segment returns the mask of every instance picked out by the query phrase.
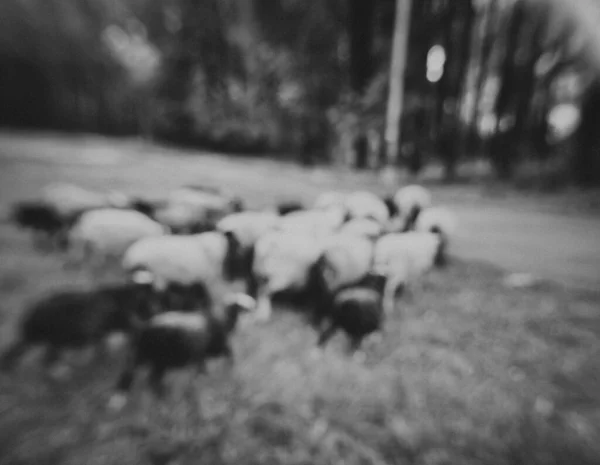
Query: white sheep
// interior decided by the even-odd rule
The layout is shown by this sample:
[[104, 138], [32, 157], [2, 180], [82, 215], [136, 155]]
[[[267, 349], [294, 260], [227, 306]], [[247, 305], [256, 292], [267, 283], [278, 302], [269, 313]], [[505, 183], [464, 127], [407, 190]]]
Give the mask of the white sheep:
[[197, 189], [190, 187], [183, 187], [172, 191], [168, 197], [168, 203], [173, 204], [186, 205], [201, 212], [211, 212], [221, 213], [240, 212], [243, 208], [241, 200], [236, 197], [222, 194], [219, 192]]
[[409, 285], [422, 276], [435, 265], [438, 260], [439, 254], [443, 252], [443, 241], [439, 234], [427, 232], [416, 232], [412, 231], [405, 233], [393, 233], [382, 236], [375, 244], [373, 271], [387, 276], [387, 281], [384, 293], [384, 309], [389, 315], [394, 309], [395, 297], [398, 289]]
[[169, 232], [164, 226], [141, 213], [133, 210], [109, 209], [98, 209], [85, 212], [76, 222], [69, 233], [68, 240], [70, 248], [70, 262], [87, 263], [93, 269], [98, 269], [110, 259], [120, 259], [127, 249], [138, 240], [149, 237], [156, 237], [165, 235]]
[[157, 221], [169, 226], [175, 234], [195, 234], [207, 231], [213, 230], [217, 222], [226, 215], [242, 210], [242, 205], [240, 200], [233, 197], [226, 196], [216, 192], [189, 187], [182, 187], [170, 193], [164, 206], [154, 214]]
[[377, 221], [369, 218], [356, 218], [349, 221], [342, 225], [338, 233], [362, 237], [374, 240], [384, 233], [384, 226]]
[[316, 264], [311, 270], [309, 291], [315, 299], [314, 310], [315, 323], [319, 324], [330, 312], [330, 297], [344, 287], [358, 283], [364, 278], [372, 267], [373, 259], [374, 245], [372, 241], [364, 237], [343, 233], [338, 233], [325, 240], [322, 252]]
[[209, 228], [205, 212], [200, 212], [194, 208], [184, 204], [167, 204], [157, 209], [154, 214], [154, 219], [169, 228], [173, 234], [194, 234], [202, 232]]
[[432, 202], [432, 196], [429, 190], [419, 185], [411, 185], [398, 189], [393, 198], [399, 212], [399, 229], [403, 232], [412, 230], [420, 212], [425, 209], [431, 206]]
[[[218, 222], [216, 226], [216, 230], [222, 233], [229, 239], [230, 247], [229, 253], [232, 258], [232, 278], [242, 278], [246, 279], [247, 283], [251, 283], [250, 277], [251, 273], [254, 251], [254, 245], [258, 239], [276, 228], [280, 220], [280, 216], [275, 211], [267, 210], [261, 211], [248, 211], [230, 214]], [[247, 291], [252, 292], [252, 288]]]
[[129, 205], [130, 199], [124, 194], [115, 191], [107, 193], [103, 193], [89, 190], [72, 184], [60, 183], [55, 183], [47, 186], [41, 191], [41, 198], [44, 203], [50, 206], [65, 220], [72, 220], [82, 213], [88, 210], [113, 207], [114, 208], [125, 208]]
[[308, 282], [311, 268], [319, 258], [323, 249], [324, 241], [320, 240], [309, 234], [291, 232], [273, 231], [261, 237], [255, 244], [251, 278], [255, 285], [249, 286], [250, 293], [255, 295], [258, 302], [257, 317], [258, 321], [266, 321], [270, 318], [272, 311], [272, 305], [271, 300], [274, 294], [286, 291], [301, 291], [305, 289]]
[[179, 287], [189, 287], [200, 286], [204, 288], [213, 302], [219, 300], [230, 273], [229, 250], [229, 240], [225, 235], [214, 231], [188, 236], [167, 236], [146, 238], [136, 242], [125, 252], [122, 263], [123, 268], [133, 281], [139, 284], [150, 285], [160, 295], [164, 295], [172, 285]]
[[274, 211], [265, 210], [263, 211], [248, 211], [230, 214], [219, 221], [216, 226], [216, 230], [225, 233], [233, 233], [241, 246], [246, 248], [252, 247], [259, 238], [268, 232], [276, 228], [282, 218]]
[[322, 249], [320, 260], [320, 270], [329, 291], [333, 292], [347, 285], [360, 281], [367, 273], [371, 267], [373, 261], [374, 243], [366, 238], [342, 233], [338, 233], [325, 240]]
[[349, 219], [371, 219], [376, 221], [383, 225], [389, 221], [390, 217], [389, 210], [385, 202], [379, 196], [367, 191], [357, 191], [348, 195], [345, 200], [345, 206], [347, 210]]
[[415, 230], [420, 231], [429, 231], [431, 232], [442, 231], [449, 236], [455, 234], [458, 228], [458, 220], [455, 213], [448, 208], [443, 206], [436, 206], [424, 209], [420, 214], [415, 224]]
[[346, 200], [347, 194], [336, 191], [330, 191], [322, 193], [318, 196], [314, 203], [313, 208], [319, 210], [328, 209], [332, 207], [344, 207], [345, 202]]
[[431, 207], [423, 210], [418, 217], [415, 226], [416, 231], [437, 233], [441, 238], [443, 243], [441, 252], [438, 256], [438, 265], [444, 265], [447, 260], [447, 253], [450, 239], [456, 232], [458, 228], [458, 220], [455, 214], [446, 207], [439, 206], [437, 207]]

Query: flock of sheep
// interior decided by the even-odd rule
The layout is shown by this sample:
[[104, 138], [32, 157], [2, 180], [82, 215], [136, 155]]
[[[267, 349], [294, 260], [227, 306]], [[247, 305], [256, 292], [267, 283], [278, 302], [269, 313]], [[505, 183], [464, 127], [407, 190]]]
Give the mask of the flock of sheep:
[[[242, 314], [255, 323], [269, 321], [272, 311], [272, 298], [277, 295], [303, 295], [307, 309], [305, 313], [318, 332], [317, 346], [322, 348], [339, 329], [347, 334], [353, 354], [367, 336], [383, 332], [384, 317], [393, 312], [398, 291], [415, 282], [432, 268], [446, 264], [448, 242], [457, 225], [454, 215], [445, 207], [433, 206], [431, 192], [419, 185], [402, 186], [393, 196], [382, 198], [369, 192], [331, 192], [320, 195], [310, 209], [297, 202], [286, 202], [267, 209], [249, 210], [237, 196], [206, 186], [182, 186], [161, 199], [140, 198], [119, 193], [99, 193], [68, 184], [47, 185], [37, 200], [17, 203], [12, 210], [15, 225], [30, 230], [67, 256], [66, 266], [77, 264], [97, 272], [116, 262], [126, 277], [121, 284], [99, 285], [93, 290], [66, 290], [42, 298], [24, 313], [16, 341], [1, 355], [0, 368], [8, 371], [27, 350], [36, 345], [46, 346], [46, 367], [56, 362], [65, 348], [95, 347], [102, 355], [104, 338], [112, 332], [125, 332], [131, 336], [125, 367], [117, 382], [110, 404], [115, 410], [123, 407], [139, 368], [150, 367], [149, 385], [159, 397], [164, 392], [163, 377], [169, 370], [188, 367], [204, 372], [206, 359], [223, 356], [233, 361], [230, 339]], [[236, 281], [245, 284], [245, 293], [233, 292]]]

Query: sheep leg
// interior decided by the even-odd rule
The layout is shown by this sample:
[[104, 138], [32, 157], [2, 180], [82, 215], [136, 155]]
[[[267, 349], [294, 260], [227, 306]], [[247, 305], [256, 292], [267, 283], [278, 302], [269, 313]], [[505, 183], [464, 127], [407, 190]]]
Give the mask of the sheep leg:
[[164, 311], [165, 309], [163, 304], [162, 297], [161, 293], [157, 292], [152, 289], [150, 292], [148, 299], [148, 308], [152, 316], [156, 315]]
[[85, 241], [81, 240], [76, 240], [73, 244], [70, 252], [64, 265], [64, 268], [69, 269], [79, 269], [83, 267], [85, 263], [89, 264], [93, 262], [94, 256], [94, 252], [93, 248], [90, 244]]
[[332, 322], [331, 322], [322, 330], [317, 343], [317, 347], [322, 348], [326, 345], [329, 340], [334, 336], [338, 329], [336, 325]]
[[63, 269], [67, 270], [72, 269], [76, 269], [80, 268], [82, 264], [85, 260], [85, 250], [83, 246], [79, 243], [74, 243], [65, 260], [63, 264]]
[[445, 247], [441, 247], [436, 254], [434, 261], [434, 265], [439, 268], [443, 269], [447, 267], [448, 263], [448, 259], [445, 251]]
[[102, 277], [105, 273], [108, 265], [108, 255], [104, 252], [100, 250], [95, 250], [88, 246], [88, 264], [89, 268], [92, 278], [98, 279]]
[[388, 280], [385, 286], [384, 293], [383, 304], [384, 312], [387, 316], [393, 313], [395, 306], [395, 298], [396, 284], [393, 279], [388, 279]]
[[197, 362], [196, 367], [196, 369], [197, 373], [203, 375], [207, 374], [207, 370], [206, 361], [204, 358], [202, 358]]
[[196, 369], [194, 374], [190, 377], [189, 390], [194, 407], [197, 421], [199, 425], [202, 424], [204, 418], [202, 406], [201, 396], [201, 392], [196, 387], [196, 383], [199, 377], [207, 373], [206, 362], [203, 356], [196, 365]]
[[57, 362], [59, 358], [60, 352], [58, 348], [52, 346], [48, 347], [47, 346], [42, 363], [45, 368], [50, 368], [57, 363]]
[[267, 321], [271, 318], [272, 310], [271, 293], [266, 285], [261, 285], [258, 294], [258, 298], [257, 313], [256, 319], [259, 321]]
[[163, 368], [157, 367], [153, 367], [150, 374], [150, 386], [152, 390], [156, 397], [160, 399], [164, 399], [165, 395], [164, 377], [165, 371]]
[[34, 247], [38, 250], [45, 253], [49, 253], [54, 251], [53, 238], [52, 233], [48, 232], [36, 231], [33, 236]]
[[246, 281], [246, 293], [252, 297], [256, 299], [258, 296], [259, 284], [257, 278], [251, 270], [248, 274]]
[[33, 243], [35, 248], [40, 251], [47, 253], [52, 251], [52, 245], [47, 234], [43, 232], [37, 231], [33, 231]]
[[69, 243], [68, 232], [68, 228], [61, 228], [54, 233], [51, 238], [55, 250], [63, 252], [67, 250]]
[[387, 315], [391, 315], [395, 309], [395, 302], [396, 296], [401, 284], [400, 280], [391, 276], [387, 281], [384, 289], [383, 302], [384, 313]]
[[366, 354], [360, 350], [363, 341], [363, 337], [353, 337], [350, 339], [349, 350], [349, 354], [359, 363], [363, 363], [366, 358]]
[[90, 363], [98, 364], [102, 364], [108, 360], [110, 355], [110, 350], [108, 346], [108, 340], [102, 337], [98, 339], [92, 347], [93, 351], [93, 357]]
[[2, 357], [0, 361], [0, 370], [4, 372], [8, 372], [12, 370], [15, 364], [24, 354], [30, 347], [28, 343], [24, 341], [18, 341], [9, 347]]
[[379, 330], [371, 334], [368, 338], [368, 342], [374, 345], [377, 345], [382, 343], [384, 338], [384, 330], [385, 329], [381, 328]]
[[317, 302], [310, 313], [310, 324], [318, 330], [322, 329], [325, 320], [327, 316], [327, 310], [326, 306], [324, 302]]
[[59, 367], [58, 364], [60, 358], [61, 352], [59, 348], [51, 346], [47, 347], [42, 361], [42, 365], [47, 373], [52, 377], [56, 379], [63, 379], [68, 375], [69, 369], [67, 366]]
[[127, 396], [130, 391], [133, 384], [138, 367], [141, 365], [142, 361], [139, 354], [137, 351], [132, 355], [131, 355], [124, 370], [117, 381], [115, 388], [115, 392], [111, 397], [108, 404], [109, 410], [115, 411], [119, 411], [124, 407], [127, 402]]
[[233, 351], [229, 343], [225, 343], [223, 350], [223, 354], [226, 358], [230, 368], [233, 368], [234, 364], [235, 364], [234, 355]]
[[118, 276], [117, 273], [121, 271], [119, 264], [118, 254], [113, 252], [107, 253], [107, 252], [102, 253], [103, 259], [100, 264], [100, 274], [105, 276], [108, 272], [112, 276]]
[[197, 308], [198, 305], [204, 306], [206, 308], [212, 308], [213, 304], [213, 300], [210, 294], [207, 290], [204, 284], [197, 283], [191, 285], [189, 289], [189, 299], [190, 309]]
[[116, 386], [116, 390], [120, 392], [129, 392], [133, 383], [137, 369], [137, 365], [134, 364], [127, 367], [124, 372], [120, 376]]
[[160, 290], [155, 288], [153, 294], [153, 302], [154, 310], [153, 308], [155, 314], [160, 313], [166, 311], [170, 308], [169, 306], [171, 298], [170, 293], [166, 290]]

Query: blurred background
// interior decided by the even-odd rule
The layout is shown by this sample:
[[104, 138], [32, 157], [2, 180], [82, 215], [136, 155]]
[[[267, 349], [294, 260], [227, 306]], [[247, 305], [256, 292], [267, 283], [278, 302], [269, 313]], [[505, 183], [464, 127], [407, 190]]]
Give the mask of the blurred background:
[[[177, 192], [195, 190], [229, 214], [230, 199], [242, 200], [248, 211], [288, 204], [311, 206], [321, 194], [372, 192], [382, 199], [413, 183], [431, 190], [434, 207], [448, 208], [458, 219], [447, 268], [434, 270], [398, 301], [398, 311], [387, 320], [383, 342], [368, 347], [366, 364], [354, 363], [343, 351], [343, 338], [316, 359], [312, 352], [318, 336], [287, 304], [280, 305], [271, 324], [242, 327], [234, 338], [235, 368], [215, 367], [197, 383], [202, 401], [200, 422], [189, 405], [183, 378], [165, 403], [144, 404], [142, 386], [125, 412], [114, 416], [105, 408], [126, 355], [117, 347], [105, 361], [70, 363], [77, 368], [64, 380], [49, 380], [33, 365], [0, 377], [0, 465], [124, 464], [447, 465], [600, 465], [600, 5], [598, 0], [0, 0], [0, 351], [19, 335], [20, 321], [31, 303], [64, 289], [95, 289], [102, 282], [87, 269], [64, 266], [74, 249], [44, 250], [10, 213], [16, 205], [64, 207], [60, 225], [71, 227], [79, 214], [108, 206], [129, 209], [142, 199], [150, 214], [177, 204]], [[202, 220], [209, 208], [175, 208], [174, 221]], [[119, 282], [124, 273], [117, 267], [104, 277]], [[119, 232], [119, 221], [105, 220]]]
[[[430, 165], [441, 167], [444, 179], [451, 181], [475, 172], [524, 185], [553, 188], [569, 184], [588, 185], [600, 184], [600, 161], [596, 126], [600, 89], [597, 79], [600, 62], [600, 2], [593, 0], [422, 0], [412, 2], [406, 24], [395, 20], [396, 0], [246, 0], [2, 0], [0, 7], [0, 126], [130, 136], [219, 151], [296, 160], [304, 164], [326, 163], [359, 169], [377, 169], [389, 162], [417, 174]], [[388, 152], [384, 138], [388, 106], [401, 104], [399, 155]], [[402, 71], [390, 76], [394, 31], [408, 36]], [[402, 82], [405, 96], [400, 102], [390, 101], [389, 82]]]

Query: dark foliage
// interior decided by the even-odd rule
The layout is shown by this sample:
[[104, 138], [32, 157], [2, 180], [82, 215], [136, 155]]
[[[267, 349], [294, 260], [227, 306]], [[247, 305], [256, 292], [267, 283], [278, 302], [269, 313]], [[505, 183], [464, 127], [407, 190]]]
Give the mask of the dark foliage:
[[[30, 8], [16, 0], [6, 0], [0, 8], [0, 126], [125, 135], [137, 134], [171, 143], [229, 153], [294, 157], [307, 166], [336, 159], [336, 152], [350, 153], [351, 165], [360, 169], [381, 164], [389, 69], [396, 0], [325, 0], [317, 4], [303, 0], [273, 0], [236, 3], [229, 0], [171, 0], [33, 1]], [[540, 158], [549, 158], [547, 115], [559, 101], [557, 83], [569, 73], [597, 75], [598, 69], [588, 53], [600, 47], [579, 23], [596, 12], [592, 0], [586, 0], [569, 14], [557, 0], [541, 3], [531, 0], [518, 0], [512, 4], [488, 0], [480, 11], [472, 0], [413, 0], [406, 72], [400, 162], [415, 176], [436, 158], [444, 166], [447, 179], [455, 178], [467, 156], [481, 155], [491, 163], [500, 179], [511, 180], [532, 147]], [[571, 180], [588, 185], [579, 163], [596, 172], [594, 157], [572, 147], [561, 155], [563, 165], [572, 165]], [[428, 54], [433, 45], [443, 45], [446, 56], [443, 73], [437, 83], [428, 81]], [[479, 130], [482, 118], [495, 117], [498, 126], [488, 135]], [[549, 57], [553, 63], [549, 70], [541, 71], [540, 64]], [[487, 88], [494, 79], [500, 84], [494, 92]], [[582, 120], [593, 117], [591, 110], [585, 108]], [[462, 115], [467, 102], [471, 116]], [[370, 145], [377, 138], [378, 148]]]

